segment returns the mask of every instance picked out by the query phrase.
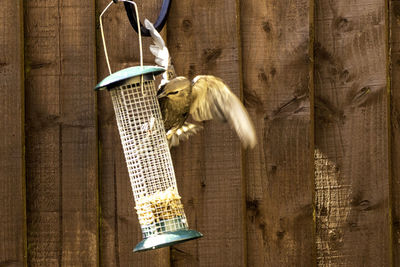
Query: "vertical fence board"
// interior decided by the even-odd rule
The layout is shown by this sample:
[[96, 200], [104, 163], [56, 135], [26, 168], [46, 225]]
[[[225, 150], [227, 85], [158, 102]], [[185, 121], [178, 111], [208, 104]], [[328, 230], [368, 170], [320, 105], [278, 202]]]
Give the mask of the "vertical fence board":
[[[101, 256], [100, 261], [102, 266], [169, 266], [169, 249], [165, 248], [144, 253], [133, 253], [133, 249], [142, 239], [142, 235], [134, 207], [135, 205], [126, 164], [112, 106], [110, 94], [106, 91], [98, 92], [100, 159], [100, 190], [101, 224], [100, 244]], [[112, 72], [128, 67], [139, 65], [139, 55], [138, 36], [129, 23], [123, 4], [119, 3], [110, 7], [103, 19], [104, 30]], [[161, 6], [161, 1], [147, 1], [137, 2], [139, 7], [139, 15], [142, 21], [146, 17], [154, 22]], [[107, 68], [100, 34], [98, 34], [98, 77], [99, 81], [106, 77], [109, 73]], [[143, 38], [144, 64], [154, 65], [154, 59], [148, 49], [151, 42], [151, 38]], [[97, 15], [101, 13], [109, 1], [102, 0], [97, 2]]]
[[95, 98], [92, 89], [95, 82], [95, 49], [94, 1], [83, 3], [77, 0], [59, 1], [25, 1], [26, 13], [25, 37], [26, 43], [26, 67], [27, 167], [28, 249], [30, 266], [96, 266], [98, 257], [97, 236], [97, 151]]
[[[215, 121], [210, 121], [203, 124], [204, 128], [198, 135], [192, 137], [177, 148], [172, 149], [179, 190], [183, 200], [190, 227], [204, 233], [204, 238], [189, 242], [171, 247], [171, 259], [173, 266], [245, 266], [246, 262], [245, 241], [243, 187], [240, 144], [232, 129], [228, 126]], [[168, 44], [177, 73], [192, 78], [199, 74], [212, 74], [224, 79], [233, 91], [240, 96], [241, 92], [241, 78], [239, 56], [238, 16], [237, 12], [238, 8], [236, 1], [176, 1], [172, 4], [168, 27]]]
[[317, 0], [316, 5], [316, 42], [315, 46], [316, 64], [315, 74], [316, 134], [315, 167], [316, 183], [318, 264], [323, 265], [368, 266], [388, 266], [390, 261], [390, 236], [388, 198], [389, 192], [387, 113], [388, 107], [386, 89], [386, 10], [385, 1], [378, 0], [358, 1], [339, 1]]
[[62, 120], [61, 129], [61, 149], [62, 155], [61, 168], [62, 194], [63, 198], [62, 209], [63, 226], [62, 249], [62, 265], [69, 266], [97, 266], [98, 255], [97, 198], [97, 140], [95, 96], [92, 88], [96, 81], [95, 24], [95, 6], [94, 1], [69, 0], [60, 2], [61, 13], [60, 22], [60, 58], [61, 62], [60, 99]]
[[47, 2], [43, 6], [39, 6], [37, 1], [25, 1], [25, 21], [26, 101], [26, 157], [27, 179], [27, 217], [28, 239], [28, 263], [32, 266], [56, 266], [60, 263], [62, 223], [61, 214], [60, 163], [59, 149], [60, 145], [59, 139], [60, 133], [58, 124], [55, 120], [60, 117], [59, 94], [59, 87], [58, 80], [60, 75], [59, 48], [58, 44], [59, 40], [57, 19], [58, 13], [57, 2]]
[[393, 251], [393, 266], [400, 266], [400, 172], [399, 168], [400, 164], [400, 1], [396, 0], [397, 1], [390, 1], [390, 15], [391, 37], [391, 65], [392, 69], [390, 74], [391, 82], [391, 131], [391, 144], [392, 152], [391, 150], [392, 181], [391, 185], [392, 201], [392, 231], [393, 235], [392, 239]]
[[24, 109], [23, 104], [23, 48], [22, 44], [23, 40], [22, 9], [22, 1], [9, 0], [11, 1], [3, 1], [0, 10], [0, 37], [0, 115], [0, 181], [1, 185], [0, 190], [0, 266], [23, 266], [26, 264], [25, 257], [26, 253], [25, 248], [26, 235], [25, 212], [25, 179], [24, 175], [23, 132], [24, 127], [23, 114]]
[[253, 151], [248, 151], [246, 158], [246, 169], [247, 195], [246, 199], [247, 213], [247, 253], [249, 266], [311, 266], [315, 263], [313, 209], [313, 183], [311, 179], [313, 170], [312, 151], [310, 100], [310, 56], [310, 22], [313, 18], [308, 0], [284, 1], [253, 1], [242, 1], [241, 10], [241, 22], [244, 88], [245, 102], [255, 121], [259, 144]]

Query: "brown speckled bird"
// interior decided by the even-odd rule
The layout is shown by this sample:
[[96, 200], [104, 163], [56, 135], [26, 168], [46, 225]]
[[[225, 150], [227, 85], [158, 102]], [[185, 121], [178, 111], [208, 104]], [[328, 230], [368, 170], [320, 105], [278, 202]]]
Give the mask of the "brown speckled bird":
[[175, 146], [179, 144], [179, 140], [185, 139], [192, 134], [196, 133], [201, 127], [186, 121], [189, 115], [196, 121], [210, 120], [216, 118], [224, 122], [228, 122], [235, 130], [241, 140], [244, 147], [254, 147], [256, 143], [256, 136], [254, 127], [245, 108], [237, 96], [231, 92], [227, 85], [220, 79], [214, 76], [208, 75], [203, 75], [197, 76], [191, 81], [185, 77], [180, 76], [176, 77], [174, 69], [172, 65], [168, 50], [162, 37], [148, 20], [145, 20], [145, 26], [150, 32], [155, 44], [150, 46], [150, 50], [156, 58], [154, 62], [168, 70], [164, 73], [158, 92], [158, 97], [165, 128], [167, 136], [170, 146]]

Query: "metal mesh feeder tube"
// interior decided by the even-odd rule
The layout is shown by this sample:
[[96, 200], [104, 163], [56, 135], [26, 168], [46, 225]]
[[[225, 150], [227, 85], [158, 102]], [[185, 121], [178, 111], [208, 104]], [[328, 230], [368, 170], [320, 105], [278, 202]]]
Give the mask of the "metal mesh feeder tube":
[[138, 66], [116, 72], [107, 77], [95, 87], [95, 90], [107, 89], [110, 93], [115, 113], [135, 202], [135, 206], [144, 239], [133, 250], [140, 251], [159, 248], [201, 237], [201, 233], [189, 229], [180, 196], [177, 188], [175, 175], [157, 96], [157, 92], [154, 80], [154, 76], [164, 72], [164, 68], [149, 66]]

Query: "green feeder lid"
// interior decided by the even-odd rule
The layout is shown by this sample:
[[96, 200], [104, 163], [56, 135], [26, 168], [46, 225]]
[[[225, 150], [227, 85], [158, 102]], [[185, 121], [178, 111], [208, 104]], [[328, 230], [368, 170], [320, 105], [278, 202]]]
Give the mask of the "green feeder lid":
[[184, 229], [175, 231], [167, 232], [157, 235], [151, 236], [143, 240], [134, 248], [134, 252], [138, 252], [165, 247], [191, 240], [199, 238], [203, 236], [202, 234], [194, 230]]
[[157, 66], [136, 66], [134, 67], [126, 68], [116, 72], [108, 76], [99, 83], [98, 83], [94, 89], [95, 91], [100, 90], [107, 89], [109, 90], [114, 87], [119, 83], [123, 82], [127, 79], [135, 77], [142, 75], [150, 74], [157, 75], [162, 73], [166, 70], [165, 69]]

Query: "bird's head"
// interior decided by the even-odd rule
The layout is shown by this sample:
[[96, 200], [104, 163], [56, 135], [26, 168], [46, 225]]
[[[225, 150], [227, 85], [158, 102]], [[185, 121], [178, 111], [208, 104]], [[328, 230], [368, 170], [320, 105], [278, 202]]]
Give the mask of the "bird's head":
[[157, 94], [158, 98], [162, 98], [167, 97], [171, 99], [177, 100], [180, 99], [189, 99], [189, 98], [191, 91], [191, 84], [189, 80], [187, 78], [183, 77], [177, 77], [167, 83], [163, 85], [162, 85]]

